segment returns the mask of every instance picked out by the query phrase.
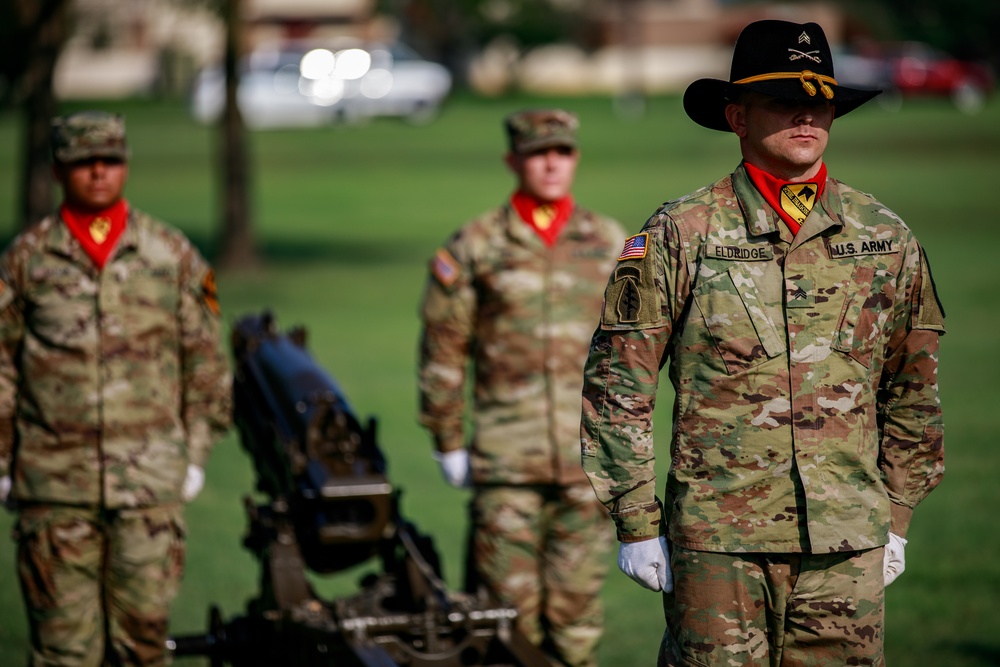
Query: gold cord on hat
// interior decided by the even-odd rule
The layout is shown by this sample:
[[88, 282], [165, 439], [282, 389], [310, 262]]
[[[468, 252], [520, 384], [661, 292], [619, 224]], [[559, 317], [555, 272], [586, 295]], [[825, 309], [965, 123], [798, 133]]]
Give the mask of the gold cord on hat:
[[828, 84], [838, 85], [836, 80], [832, 77], [815, 73], [809, 70], [804, 70], [800, 72], [779, 72], [757, 75], [731, 82], [735, 84], [742, 84], [769, 80], [788, 79], [795, 78], [799, 79], [805, 91], [811, 96], [815, 96], [817, 91], [816, 85], [809, 80], [819, 82], [819, 89], [825, 98], [829, 100], [834, 98], [834, 91]]

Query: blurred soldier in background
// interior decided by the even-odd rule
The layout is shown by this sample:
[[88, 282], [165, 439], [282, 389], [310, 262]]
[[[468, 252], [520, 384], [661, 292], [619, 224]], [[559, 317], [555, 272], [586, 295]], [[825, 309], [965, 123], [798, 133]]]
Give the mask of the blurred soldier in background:
[[[685, 91], [684, 109], [700, 126], [736, 134], [744, 157], [734, 174], [662, 207], [625, 246], [607, 288], [605, 309], [586, 366], [583, 425], [583, 465], [618, 527], [620, 569], [645, 587], [663, 591], [667, 626], [660, 658], [665, 665], [882, 665], [884, 589], [904, 568], [904, 540], [914, 507], [940, 482], [943, 471], [943, 424], [937, 384], [938, 344], [945, 323], [924, 253], [906, 224], [875, 199], [827, 176], [823, 156], [832, 122], [878, 94], [837, 85], [826, 38], [819, 25], [762, 20], [745, 28], [735, 47], [730, 82], [703, 78]], [[660, 368], [668, 362], [676, 397], [665, 507], [655, 496], [652, 415]]]
[[16, 237], [0, 258], [0, 495], [17, 508], [18, 569], [29, 620], [33, 666], [164, 665], [169, 606], [178, 591], [184, 563], [183, 503], [194, 499], [204, 483], [203, 466], [212, 445], [229, 427], [230, 380], [220, 338], [220, 315], [212, 270], [183, 235], [133, 208], [121, 197], [129, 169], [124, 122], [120, 116], [99, 112], [80, 112], [52, 122], [53, 172], [64, 193], [61, 210]]
[[[421, 421], [432, 434], [443, 475], [455, 487], [473, 487], [469, 564], [475, 579], [501, 602], [517, 607], [521, 631], [562, 665], [595, 665], [594, 650], [602, 632], [603, 612], [600, 595], [612, 540], [605, 512], [587, 482], [579, 460], [579, 394], [590, 335], [601, 310], [602, 291], [625, 234], [616, 222], [575, 205], [570, 191], [579, 159], [576, 116], [561, 110], [531, 110], [513, 114], [504, 121], [510, 148], [504, 160], [517, 179], [517, 189], [505, 204], [462, 226], [433, 257], [422, 310], [424, 326], [419, 367]], [[473, 434], [465, 433], [467, 370], [471, 359]]]

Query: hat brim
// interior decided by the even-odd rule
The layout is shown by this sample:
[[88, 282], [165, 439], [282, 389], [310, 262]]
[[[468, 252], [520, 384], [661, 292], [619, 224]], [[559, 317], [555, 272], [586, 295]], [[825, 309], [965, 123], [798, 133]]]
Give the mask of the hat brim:
[[[749, 84], [733, 84], [727, 81], [715, 79], [699, 79], [689, 85], [683, 96], [683, 108], [690, 118], [703, 127], [729, 133], [731, 129], [725, 115], [725, 108], [741, 90], [749, 90], [786, 100], [804, 102], [814, 102], [817, 98], [808, 94], [797, 79], [789, 79], [754, 82]], [[882, 92], [881, 90], [868, 90], [851, 88], [839, 85], [831, 85], [834, 91], [834, 96], [831, 102], [834, 108], [834, 118], [838, 118], [856, 109]]]
[[565, 137], [542, 137], [534, 140], [519, 142], [515, 147], [514, 152], [521, 154], [531, 153], [536, 151], [553, 148], [562, 148], [577, 149], [577, 143], [572, 139]]
[[53, 157], [57, 162], [64, 163], [71, 163], [96, 158], [119, 159], [126, 162], [129, 158], [129, 149], [126, 147], [86, 147], [84, 148], [61, 148], [56, 150]]

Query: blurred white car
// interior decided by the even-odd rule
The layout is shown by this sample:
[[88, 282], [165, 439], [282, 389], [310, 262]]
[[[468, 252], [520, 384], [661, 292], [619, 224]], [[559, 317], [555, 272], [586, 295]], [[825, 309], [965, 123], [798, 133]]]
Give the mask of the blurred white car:
[[[426, 122], [434, 117], [451, 87], [451, 75], [442, 65], [422, 59], [404, 44], [340, 44], [328, 47], [300, 42], [256, 49], [245, 61], [238, 90], [238, 104], [247, 126], [256, 128], [314, 126], [340, 121], [353, 122], [376, 116], [399, 116], [414, 122]], [[225, 94], [224, 72], [220, 66], [201, 71], [194, 84], [191, 103], [192, 114], [201, 123], [215, 122], [223, 113]]]

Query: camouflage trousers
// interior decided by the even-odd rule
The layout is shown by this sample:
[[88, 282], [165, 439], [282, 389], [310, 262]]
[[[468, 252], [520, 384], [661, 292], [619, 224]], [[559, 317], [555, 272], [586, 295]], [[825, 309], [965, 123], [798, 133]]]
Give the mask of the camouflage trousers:
[[806, 554], [722, 553], [691, 551], [671, 545], [671, 564], [675, 585], [674, 593], [663, 596], [667, 623], [658, 664], [662, 666], [751, 667], [825, 667], [831, 665], [883, 665], [884, 577], [882, 548], [833, 554]]
[[603, 607], [600, 595], [606, 576], [613, 537], [612, 524], [589, 484], [568, 486], [524, 486], [478, 487], [471, 503], [470, 567], [476, 580], [498, 600], [517, 609], [519, 629], [530, 641], [543, 649], [557, 664], [584, 667], [596, 665], [595, 651], [603, 630]]
[[75, 507], [46, 505], [23, 508], [13, 534], [18, 543], [18, 569], [27, 611], [32, 646], [30, 667], [158, 666], [166, 664], [165, 646], [169, 606], [178, 591], [184, 563], [183, 522], [180, 506], [110, 511]]

